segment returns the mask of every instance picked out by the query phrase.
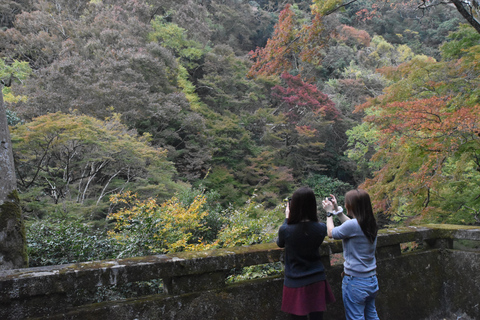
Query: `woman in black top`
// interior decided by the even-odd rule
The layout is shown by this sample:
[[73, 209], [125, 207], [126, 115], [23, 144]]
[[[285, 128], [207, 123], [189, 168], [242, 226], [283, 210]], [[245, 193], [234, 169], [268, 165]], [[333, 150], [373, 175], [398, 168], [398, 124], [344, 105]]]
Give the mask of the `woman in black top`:
[[285, 248], [285, 270], [282, 306], [282, 311], [289, 313], [292, 319], [323, 319], [323, 313], [326, 309], [326, 304], [336, 301], [326, 280], [325, 269], [320, 259], [319, 248], [327, 234], [326, 224], [318, 222], [316, 201], [314, 193], [310, 188], [304, 187], [296, 190], [286, 208], [286, 218], [278, 233], [277, 246]]

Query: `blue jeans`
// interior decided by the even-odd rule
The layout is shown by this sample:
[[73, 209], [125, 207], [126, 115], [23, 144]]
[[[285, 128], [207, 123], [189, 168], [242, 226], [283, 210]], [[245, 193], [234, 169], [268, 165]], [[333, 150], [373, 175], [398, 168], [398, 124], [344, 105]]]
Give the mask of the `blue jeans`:
[[342, 294], [346, 317], [347, 320], [379, 320], [375, 306], [375, 298], [379, 290], [377, 277], [375, 276], [364, 278], [349, 276], [345, 275], [342, 282]]

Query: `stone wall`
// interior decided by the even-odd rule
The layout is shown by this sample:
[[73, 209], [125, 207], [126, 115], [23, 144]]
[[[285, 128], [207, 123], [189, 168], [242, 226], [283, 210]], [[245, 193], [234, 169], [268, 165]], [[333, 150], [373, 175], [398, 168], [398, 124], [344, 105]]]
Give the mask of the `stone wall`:
[[[282, 259], [283, 250], [272, 243], [252, 246], [193, 253], [183, 253], [109, 261], [92, 262], [69, 265], [21, 269], [0, 272], [0, 319], [116, 319], [288, 319], [280, 310], [283, 280], [281, 276], [270, 278], [240, 282], [232, 285], [225, 284], [225, 275], [233, 268], [278, 261]], [[433, 314], [461, 311], [476, 319], [480, 319], [479, 301], [480, 297], [480, 251], [454, 250], [454, 242], [459, 239], [480, 240], [480, 228], [430, 225], [426, 226], [383, 230], [379, 235], [377, 249], [378, 272], [380, 291], [377, 301], [377, 308], [381, 319], [397, 320], [422, 320]], [[95, 303], [94, 292], [103, 287], [159, 278], [164, 280], [165, 293], [107, 302]], [[327, 267], [327, 276], [338, 302], [328, 306], [325, 319], [338, 320], [345, 319], [341, 296], [341, 265], [330, 266], [331, 254], [342, 253], [341, 242], [328, 240], [321, 247], [321, 254]], [[400, 244], [413, 242], [421, 245], [422, 249], [406, 253], [401, 253]]]

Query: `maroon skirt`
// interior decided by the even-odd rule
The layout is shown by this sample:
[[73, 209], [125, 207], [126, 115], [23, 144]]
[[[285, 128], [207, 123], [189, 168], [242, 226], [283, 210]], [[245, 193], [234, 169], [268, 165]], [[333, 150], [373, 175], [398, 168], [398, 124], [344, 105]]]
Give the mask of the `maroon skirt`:
[[293, 288], [284, 286], [283, 289], [282, 305], [281, 310], [287, 313], [298, 315], [307, 315], [312, 312], [322, 312], [326, 310], [326, 304], [335, 302], [335, 298], [333, 294], [330, 286], [327, 280], [323, 280], [303, 287]]

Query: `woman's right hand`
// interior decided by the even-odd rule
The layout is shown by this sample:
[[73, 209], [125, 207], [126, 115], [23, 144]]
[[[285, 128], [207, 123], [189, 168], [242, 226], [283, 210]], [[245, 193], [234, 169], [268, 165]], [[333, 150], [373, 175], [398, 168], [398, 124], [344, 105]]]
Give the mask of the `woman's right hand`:
[[287, 202], [285, 211], [285, 215], [288, 220], [289, 217], [290, 209], [289, 207], [290, 203], [288, 202]]
[[330, 194], [331, 200], [332, 198], [331, 203], [332, 201], [334, 211], [338, 211], [339, 207], [338, 209], [338, 204], [336, 198], [333, 194]]

